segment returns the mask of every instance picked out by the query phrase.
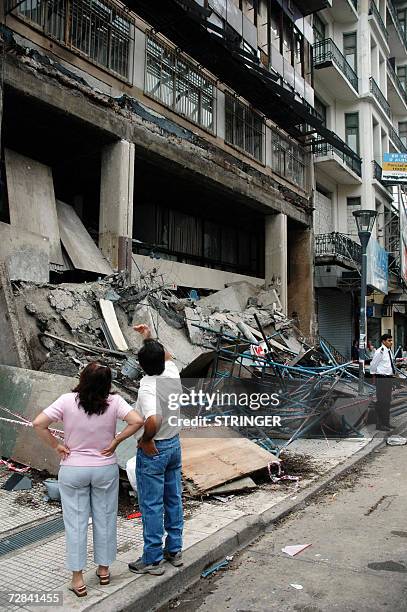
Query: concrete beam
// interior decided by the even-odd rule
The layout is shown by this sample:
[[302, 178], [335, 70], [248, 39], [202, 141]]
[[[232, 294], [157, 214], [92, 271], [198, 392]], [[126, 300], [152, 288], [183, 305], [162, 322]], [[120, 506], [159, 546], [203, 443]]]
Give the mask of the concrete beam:
[[273, 287], [278, 291], [284, 314], [287, 314], [287, 216], [282, 213], [272, 215], [265, 216], [265, 280], [266, 288]]
[[99, 232], [99, 247], [114, 269], [121, 271], [125, 270], [131, 275], [132, 259], [132, 243], [131, 243], [133, 224], [134, 161], [134, 144], [126, 141], [122, 140], [114, 144], [105, 146], [102, 151], [101, 170], [100, 205]]
[[272, 176], [255, 168], [251, 163], [243, 161], [191, 131], [183, 129], [175, 123], [137, 103], [132, 105], [132, 110], [121, 108], [115, 99], [98, 93], [82, 84], [74, 82], [64, 75], [50, 76], [43, 74], [43, 68], [36, 70], [14, 58], [8, 57], [5, 66], [5, 83], [13, 89], [55, 108], [64, 114], [68, 114], [104, 132], [108, 138], [125, 140], [136, 144], [138, 155], [157, 159], [163, 163], [172, 164], [178, 172], [194, 173], [196, 179], [219, 191], [224, 191], [246, 205], [265, 213], [282, 212], [291, 218], [307, 226], [311, 226], [311, 212], [297, 206], [285, 197]]

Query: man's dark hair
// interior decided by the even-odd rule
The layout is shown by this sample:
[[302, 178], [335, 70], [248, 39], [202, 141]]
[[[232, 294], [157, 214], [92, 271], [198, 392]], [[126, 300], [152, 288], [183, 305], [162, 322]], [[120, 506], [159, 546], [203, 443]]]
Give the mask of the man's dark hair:
[[157, 341], [152, 339], [149, 339], [144, 341], [142, 348], [138, 351], [138, 360], [141, 367], [147, 375], [159, 375], [163, 373], [165, 368], [165, 351], [163, 345]]
[[387, 340], [392, 339], [392, 335], [387, 333], [385, 334], [383, 334], [380, 339], [382, 343], [383, 342]]

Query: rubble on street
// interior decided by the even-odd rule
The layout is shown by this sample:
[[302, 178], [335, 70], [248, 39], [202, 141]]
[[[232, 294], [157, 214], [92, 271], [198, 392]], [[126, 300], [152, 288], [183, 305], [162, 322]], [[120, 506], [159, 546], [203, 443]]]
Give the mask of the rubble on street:
[[[139, 378], [143, 375], [136, 359], [142, 340], [132, 327], [137, 323], [148, 323], [154, 334], [172, 353], [186, 388], [198, 379], [205, 389], [227, 389], [234, 385], [250, 385], [257, 390], [277, 393], [280, 399], [277, 407], [268, 406], [262, 411], [280, 415], [283, 425], [269, 429], [232, 427], [232, 456], [228, 458], [227, 440], [220, 435], [201, 445], [207, 433], [197, 430], [192, 437], [183, 438], [185, 484], [189, 494], [198, 495], [221, 492], [250, 488], [250, 475], [278, 461], [279, 453], [297, 438], [309, 435], [340, 436], [357, 435], [357, 427], [365, 421], [370, 399], [358, 399], [356, 380], [347, 363], [325, 342], [312, 343], [302, 336], [295, 321], [284, 316], [277, 289], [256, 286], [246, 282], [234, 283], [217, 292], [186, 292], [165, 281], [158, 271], [143, 272], [139, 270], [130, 284], [126, 274], [112, 274], [89, 282], [52, 284], [21, 281], [8, 282], [20, 343], [24, 345], [30, 367], [24, 369], [0, 365], [1, 390], [0, 407], [1, 454], [51, 474], [57, 473], [57, 459], [38, 442], [29, 427], [19, 427], [17, 422], [27, 425], [41, 408], [51, 403], [57, 395], [72, 390], [80, 370], [95, 358], [113, 369], [115, 389], [131, 402], [136, 402]], [[117, 452], [122, 469], [134, 454], [134, 441], [126, 441]], [[233, 406], [236, 414], [250, 414], [250, 407]], [[216, 404], [212, 416], [224, 414], [227, 407]], [[222, 469], [222, 463], [234, 465], [234, 470]]]

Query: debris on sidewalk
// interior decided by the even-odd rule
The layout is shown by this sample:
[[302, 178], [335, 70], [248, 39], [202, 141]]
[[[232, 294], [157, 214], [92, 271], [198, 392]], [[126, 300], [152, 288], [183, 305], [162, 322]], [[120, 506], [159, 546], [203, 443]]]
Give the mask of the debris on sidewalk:
[[299, 584], [290, 583], [290, 586], [297, 590], [303, 590], [303, 586]]
[[400, 436], [392, 435], [394, 436], [389, 436], [386, 441], [387, 444], [393, 446], [399, 446], [406, 445], [407, 443], [407, 438]]
[[285, 553], [290, 556], [293, 557], [302, 552], [306, 549], [312, 545], [313, 544], [301, 544], [299, 545], [288, 545], [281, 549], [283, 553]]
[[[192, 495], [215, 492], [219, 494], [219, 485], [240, 480], [244, 476], [265, 468], [271, 461], [280, 462], [272, 454], [244, 437], [237, 437], [227, 438], [225, 433], [225, 437], [207, 438], [195, 438], [185, 437], [181, 438], [183, 461], [182, 469], [187, 488]], [[246, 487], [247, 483], [243, 482], [240, 486]]]
[[32, 487], [32, 483], [31, 479], [26, 476], [26, 475], [15, 473], [14, 472], [2, 486], [1, 488], [7, 491], [11, 491], [30, 490]]

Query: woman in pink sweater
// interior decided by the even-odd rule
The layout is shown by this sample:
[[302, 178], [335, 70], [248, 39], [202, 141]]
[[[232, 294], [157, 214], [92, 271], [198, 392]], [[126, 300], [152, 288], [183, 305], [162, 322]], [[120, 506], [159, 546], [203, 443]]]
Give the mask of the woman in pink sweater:
[[[63, 395], [36, 417], [33, 423], [39, 436], [59, 454], [61, 460], [58, 478], [61, 497], [66, 536], [67, 566], [72, 572], [71, 590], [79, 597], [87, 595], [82, 572], [86, 568], [88, 520], [92, 515], [94, 559], [98, 567], [96, 571], [100, 584], [105, 585], [110, 582], [109, 566], [116, 559], [117, 543], [117, 519], [119, 474], [115, 450], [121, 442], [134, 434], [143, 424], [141, 417], [120, 395], [111, 393], [112, 374], [110, 368], [93, 361], [81, 372], [79, 384], [72, 392]], [[64, 423], [64, 444], [49, 432], [50, 423], [60, 421]], [[116, 435], [117, 419], [125, 420], [128, 424], [121, 433]]]

